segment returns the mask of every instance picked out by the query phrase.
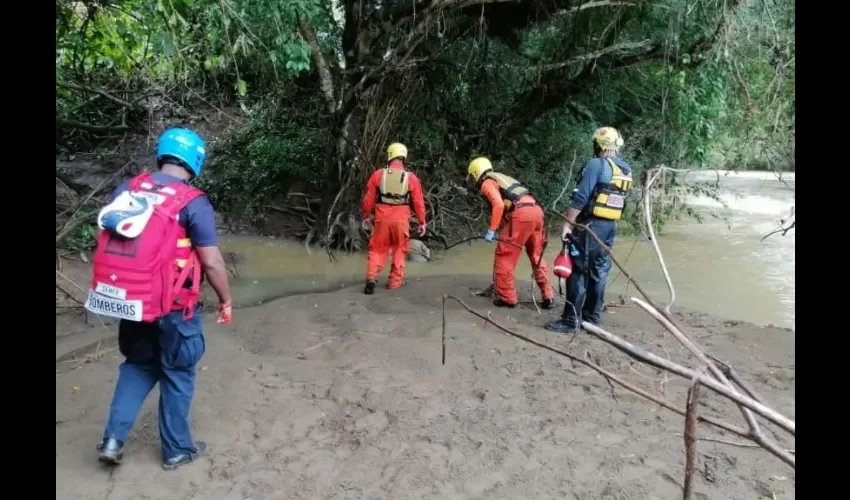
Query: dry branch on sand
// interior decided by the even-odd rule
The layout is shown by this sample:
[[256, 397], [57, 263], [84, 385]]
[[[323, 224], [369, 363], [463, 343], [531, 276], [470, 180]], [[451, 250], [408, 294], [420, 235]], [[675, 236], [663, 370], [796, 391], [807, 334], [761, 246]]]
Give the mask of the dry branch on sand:
[[[586, 353], [584, 359], [546, 343], [536, 340], [507, 328], [495, 321], [489, 314], [485, 315], [473, 309], [455, 295], [446, 295], [446, 299], [451, 299], [459, 303], [464, 309], [507, 334], [577, 362], [595, 371], [611, 382], [683, 416], [687, 415], [687, 410], [663, 399], [626, 381], [603, 368]], [[706, 386], [727, 397], [737, 404], [755, 406], [768, 415], [776, 415], [780, 422], [787, 419], [771, 409], [739, 394], [713, 379], [705, 377], [674, 362], [664, 359], [661, 366], [649, 360], [663, 359], [631, 344], [617, 336], [588, 323], [583, 323], [583, 328], [593, 327], [598, 331], [604, 332], [603, 340], [616, 342], [616, 346], [628, 346], [628, 350], [623, 350], [639, 361], [687, 378], [696, 380], [700, 384]], [[714, 426], [754, 442], [763, 447], [754, 434], [749, 430], [713, 417], [698, 415], [697, 420]], [[790, 465], [795, 467], [794, 458], [788, 450], [780, 449], [781, 454], [774, 450], [766, 448]], [[793, 421], [788, 420], [793, 429]], [[786, 455], [791, 457], [786, 461]]]
[[[745, 384], [731, 366], [706, 353], [689, 332], [670, 312], [675, 300], [675, 291], [655, 236], [650, 237], [670, 291], [670, 299], [664, 308], [658, 307], [626, 268], [615, 258], [611, 249], [587, 226], [575, 223], [574, 226], [587, 232], [608, 255], [612, 261], [643, 298], [632, 298], [631, 301], [652, 316], [696, 358], [702, 367], [699, 371], [692, 370], [633, 345], [620, 337], [588, 322], [582, 322], [583, 329], [640, 362], [692, 380], [685, 408], [678, 407], [656, 395], [635, 386], [604, 369], [586, 353], [583, 359], [558, 348], [523, 335], [504, 327], [491, 318], [472, 309], [460, 299], [452, 295], [443, 295], [443, 364], [445, 364], [445, 304], [447, 299], [452, 299], [459, 303], [465, 310], [491, 324], [503, 332], [549, 351], [568, 358], [590, 368], [617, 385], [686, 417], [684, 431], [686, 458], [683, 498], [690, 498], [696, 455], [696, 422], [707, 423], [752, 441], [795, 469], [795, 452], [786, 449], [765, 435], [755, 415], [762, 417], [795, 436], [795, 422], [767, 405], [763, 398]], [[740, 409], [747, 424], [746, 429], [712, 417], [698, 414], [696, 409], [700, 386], [704, 386], [734, 402]], [[651, 185], [667, 167], [659, 166], [649, 171], [644, 192], [644, 205], [647, 228], [652, 228], [651, 211], [648, 205]], [[553, 211], [547, 211], [566, 220], [565, 216]]]

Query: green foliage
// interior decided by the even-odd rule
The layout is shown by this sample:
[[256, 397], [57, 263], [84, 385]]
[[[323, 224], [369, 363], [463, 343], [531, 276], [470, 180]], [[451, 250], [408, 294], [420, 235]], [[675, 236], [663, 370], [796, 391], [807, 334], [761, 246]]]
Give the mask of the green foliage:
[[[79, 120], [103, 112], [103, 104], [62, 84], [75, 81], [123, 89], [141, 85], [157, 89], [190, 87], [208, 96], [237, 100], [248, 110], [248, 125], [215, 143], [208, 173], [201, 180], [220, 209], [244, 208], [256, 213], [294, 188], [333, 195], [340, 187], [333, 169], [341, 119], [330, 116], [304, 28], [313, 33], [321, 55], [328, 61], [338, 99], [369, 75], [376, 86], [355, 96], [351, 142], [389, 137], [408, 143], [412, 165], [428, 188], [462, 180], [467, 162], [476, 155], [488, 155], [500, 169], [523, 180], [546, 206], [564, 192], [559, 206], [565, 206], [574, 181], [591, 152], [590, 137], [596, 126], [615, 125], [627, 139], [622, 155], [634, 166], [636, 178], [655, 164], [708, 168], [793, 168], [795, 100], [795, 4], [789, 0], [758, 2], [690, 2], [671, 0], [569, 11], [577, 2], [553, 2], [564, 8], [558, 13], [519, 21], [512, 6], [487, 2], [484, 8], [446, 10], [410, 52], [410, 67], [382, 66], [392, 52], [414, 39], [416, 18], [374, 21], [380, 13], [373, 0], [353, 5], [364, 12], [347, 12], [347, 20], [361, 19], [344, 30], [330, 10], [336, 6], [353, 8], [351, 2], [234, 0], [122, 0], [110, 2], [62, 2], [57, 3], [57, 117]], [[382, 106], [404, 109], [378, 125], [364, 116]], [[657, 221], [688, 214], [685, 204], [675, 203], [660, 209]], [[376, 156], [357, 159], [358, 169], [371, 169], [382, 161]], [[359, 144], [352, 151], [382, 151], [385, 145]], [[634, 210], [626, 220], [637, 221]]]
[[[215, 144], [211, 156], [211, 161], [204, 175], [198, 179], [198, 185], [209, 193], [212, 202], [220, 209], [231, 211], [237, 210], [251, 216], [260, 216], [269, 200], [276, 200], [287, 194], [294, 185], [311, 192], [321, 188], [321, 176], [326, 142], [323, 130], [326, 118], [322, 111], [322, 104], [318, 97], [291, 85], [287, 90], [281, 90], [278, 95], [253, 102], [248, 126], [227, 136]], [[292, 114], [293, 101], [298, 101], [301, 114]]]
[[276, 81], [310, 70], [310, 49], [296, 29], [299, 18], [315, 26], [328, 26], [324, 2], [317, 0], [302, 0], [282, 2], [266, 2], [246, 0], [124, 0], [105, 3], [59, 1], [57, 17], [57, 74], [63, 76], [100, 75], [130, 79], [142, 78], [173, 82], [197, 83], [206, 80], [221, 82], [229, 80], [239, 95], [246, 95], [250, 79]]

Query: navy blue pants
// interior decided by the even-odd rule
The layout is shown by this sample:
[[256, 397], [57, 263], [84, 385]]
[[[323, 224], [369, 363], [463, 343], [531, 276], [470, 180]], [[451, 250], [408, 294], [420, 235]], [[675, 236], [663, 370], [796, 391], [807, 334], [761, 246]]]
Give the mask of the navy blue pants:
[[[562, 319], [569, 323], [574, 328], [584, 321], [600, 325], [605, 302], [604, 297], [611, 266], [610, 258], [594, 239], [583, 230], [577, 229], [573, 234], [575, 243], [582, 255], [574, 259], [574, 268], [573, 273], [567, 280], [567, 297]], [[617, 231], [617, 222], [599, 219], [593, 219], [588, 226], [609, 248], [613, 246]]]
[[183, 320], [183, 312], [174, 312], [153, 323], [141, 323], [122, 320], [119, 325], [119, 349], [126, 359], [119, 367], [119, 374], [105, 431], [105, 438], [113, 438], [123, 442], [127, 441], [130, 431], [146, 397], [156, 384], [160, 383], [159, 416], [159, 429], [164, 460], [186, 453], [196, 452], [190, 429], [190, 409], [194, 391], [197, 364], [205, 353], [205, 347], [200, 308], [189, 321]]

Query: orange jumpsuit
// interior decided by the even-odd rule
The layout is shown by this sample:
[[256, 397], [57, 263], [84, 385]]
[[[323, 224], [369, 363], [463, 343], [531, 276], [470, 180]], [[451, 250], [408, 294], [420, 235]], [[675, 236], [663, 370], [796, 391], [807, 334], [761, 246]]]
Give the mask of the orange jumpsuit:
[[494, 278], [495, 290], [499, 298], [507, 304], [516, 304], [518, 299], [514, 284], [514, 272], [523, 247], [531, 262], [534, 273], [534, 279], [540, 289], [544, 300], [554, 298], [554, 291], [547, 277], [548, 268], [542, 256], [545, 238], [544, 229], [544, 218], [542, 209], [530, 194], [525, 195], [515, 204], [517, 208], [505, 213], [504, 202], [497, 182], [492, 179], [485, 179], [481, 185], [481, 193], [488, 201], [491, 207], [490, 230], [497, 231], [504, 216], [504, 226], [499, 235], [499, 241], [495, 250], [494, 267]]
[[[374, 228], [370, 239], [368, 248], [367, 281], [376, 279], [382, 270], [392, 248], [392, 259], [388, 283], [390, 289], [398, 288], [402, 285], [407, 253], [409, 248], [410, 205], [392, 205], [379, 203], [379, 188], [382, 176], [382, 169], [378, 169], [370, 177], [367, 183], [366, 192], [362, 201], [362, 214], [365, 221], [375, 210]], [[425, 203], [421, 182], [416, 175], [408, 170], [408, 190], [415, 214], [420, 224], [426, 223]], [[402, 169], [405, 165], [400, 161], [392, 161], [388, 167]]]

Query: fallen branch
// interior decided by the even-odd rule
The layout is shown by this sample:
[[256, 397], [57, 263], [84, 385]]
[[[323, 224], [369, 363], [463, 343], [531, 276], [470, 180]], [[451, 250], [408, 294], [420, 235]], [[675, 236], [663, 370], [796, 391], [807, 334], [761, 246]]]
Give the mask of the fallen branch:
[[[474, 310], [463, 301], [454, 295], [448, 294], [446, 298], [456, 301], [469, 313], [491, 324], [503, 332], [509, 335], [569, 359], [593, 370], [609, 380], [629, 391], [655, 403], [682, 416], [686, 416], [686, 409], [675, 405], [656, 396], [643, 389], [639, 388], [609, 372], [591, 360], [584, 359], [569, 353], [558, 348], [531, 338], [513, 331], [503, 326], [487, 315], [486, 316]], [[698, 421], [709, 424], [744, 438], [751, 439], [747, 430], [724, 421], [710, 417], [699, 415]]]
[[[513, 331], [501, 325], [489, 316], [477, 312], [456, 296], [447, 294], [445, 299], [451, 299], [457, 302], [468, 312], [490, 324], [509, 335], [551, 352], [565, 357], [597, 372], [611, 382], [615, 383], [627, 390], [674, 412], [683, 416], [687, 416], [687, 409], [679, 407], [624, 380], [609, 372], [591, 360], [581, 358], [560, 349]], [[649, 356], [662, 362], [656, 363], [647, 361], [639, 355], [633, 355], [634, 358], [656, 367], [690, 378], [741, 404], [739, 400], [743, 400], [751, 405], [763, 407], [760, 403], [740, 395], [712, 379], [701, 376], [696, 372], [689, 370], [670, 361], [664, 360], [630, 344], [605, 331], [602, 335], [610, 335], [636, 352]], [[725, 430], [751, 441], [755, 441], [755, 437], [751, 430], [745, 429], [715, 418], [698, 415], [697, 420]], [[796, 463], [793, 459], [789, 462], [784, 455], [793, 455], [789, 450], [782, 449], [781, 455], [774, 450], [764, 448], [793, 467]], [[590, 331], [589, 327], [598, 328], [588, 323], [583, 323], [583, 327]], [[777, 413], [770, 409], [765, 407], [767, 413]], [[620, 349], [629, 354], [633, 354], [628, 350]], [[760, 410], [753, 408], [758, 414]], [[780, 414], [779, 420], [784, 419]], [[790, 422], [793, 430], [794, 423]]]
[[698, 402], [700, 385], [695, 380], [690, 387], [687, 394], [685, 426], [684, 431], [684, 440], [686, 453], [685, 468], [685, 473], [683, 487], [683, 500], [690, 500], [692, 489], [692, 481], [696, 466], [696, 430], [698, 414]]
[[795, 422], [748, 396], [743, 395], [714, 379], [703, 376], [692, 370], [660, 357], [628, 342], [613, 334], [599, 327], [588, 322], [582, 322], [582, 327], [587, 331], [632, 357], [652, 366], [672, 372], [685, 378], [695, 378], [703, 385], [762, 416], [791, 433], [795, 435]]
[[[752, 412], [759, 414], [795, 435], [795, 423], [764, 404], [762, 399], [746, 387], [737, 375], [735, 383], [747, 394], [743, 396], [725, 374], [730, 373], [732, 368], [705, 354], [703, 350], [685, 331], [672, 315], [670, 310], [675, 300], [675, 290], [654, 233], [652, 224], [650, 188], [657, 178], [665, 171], [689, 172], [685, 170], [673, 169], [660, 165], [648, 172], [646, 185], [644, 191], [644, 206], [647, 229], [670, 292], [670, 300], [664, 309], [659, 308], [625, 268], [614, 256], [612, 250], [587, 225], [570, 222], [563, 214], [550, 211], [572, 225], [587, 232], [606, 253], [621, 272], [645, 299], [645, 302], [635, 298], [631, 299], [657, 320], [705, 366], [717, 380], [704, 377], [694, 372], [639, 348], [600, 328], [584, 321], [581, 326], [586, 330], [636, 359], [651, 365], [692, 379], [700, 384], [705, 385], [737, 403], [749, 427], [749, 431], [746, 437], [795, 468], [795, 456], [764, 435]], [[685, 498], [690, 496], [690, 476], [686, 473]], [[686, 450], [689, 445], [686, 436]]]
[[[734, 385], [728, 380], [723, 371], [715, 362], [706, 355], [698, 344], [665, 318], [659, 311], [640, 299], [632, 298], [631, 300], [654, 318], [666, 329], [689, 351], [704, 365], [708, 367], [709, 371], [718, 381], [737, 393]], [[755, 441], [791, 465], [795, 459], [776, 443], [764, 435], [757, 421], [749, 410], [741, 406], [741, 410]], [[752, 398], [753, 400], [763, 404], [760, 398]]]

